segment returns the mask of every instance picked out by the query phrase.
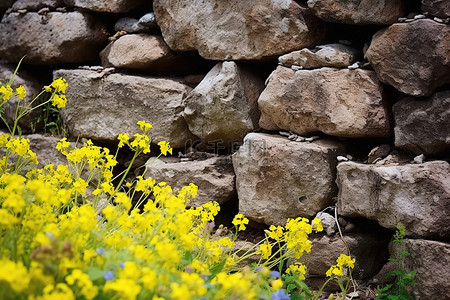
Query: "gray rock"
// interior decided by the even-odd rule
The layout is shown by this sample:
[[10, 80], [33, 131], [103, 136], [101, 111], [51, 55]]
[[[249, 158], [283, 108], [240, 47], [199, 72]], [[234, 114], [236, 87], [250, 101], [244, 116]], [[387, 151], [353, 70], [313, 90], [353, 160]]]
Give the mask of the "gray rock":
[[146, 2], [143, 0], [64, 0], [67, 6], [74, 7], [98, 12], [115, 13], [125, 13], [130, 11], [143, 5]]
[[414, 281], [418, 284], [412, 288], [416, 300], [438, 299], [449, 300], [450, 282], [448, 279], [448, 268], [450, 265], [450, 244], [441, 242], [419, 239], [405, 239], [403, 243], [403, 250], [396, 242], [391, 242], [389, 249], [395, 253], [399, 251], [405, 251], [409, 253], [409, 256], [404, 257], [404, 264], [403, 268], [408, 272], [415, 270], [417, 271]]
[[323, 212], [319, 212], [318, 214], [317, 212], [316, 218], [320, 219], [322, 224], [323, 228], [327, 235], [331, 235], [337, 232], [337, 226], [335, 218], [331, 215], [327, 213]]
[[431, 15], [434, 16], [442, 18], [446, 18], [450, 17], [450, 2], [447, 0], [422, 0], [422, 11], [426, 12]]
[[371, 44], [366, 53], [367, 58], [376, 72], [380, 80], [391, 85], [398, 90], [409, 95], [416, 96], [424, 96], [432, 94], [436, 88], [450, 82], [450, 41], [450, 27], [444, 24], [441, 24], [429, 19], [420, 19], [410, 23], [398, 23], [391, 26], [378, 32], [373, 36]]
[[62, 164], [67, 165], [67, 160], [65, 156], [59, 152], [56, 148], [57, 145], [60, 140], [60, 138], [50, 136], [46, 136], [39, 134], [32, 134], [23, 136], [24, 137], [29, 139], [30, 143], [30, 149], [36, 153], [39, 163], [37, 167], [41, 168], [49, 164], [59, 165]]
[[324, 27], [322, 22], [310, 13], [310, 11], [291, 0], [275, 1], [268, 0], [254, 1], [242, 1], [236, 0], [223, 2], [209, 1], [155, 0], [153, 3], [156, 19], [161, 29], [163, 37], [171, 49], [178, 51], [192, 51], [197, 50], [202, 57], [213, 60], [250, 60], [279, 55], [295, 50], [316, 45], [324, 41]]
[[340, 163], [337, 168], [338, 172], [337, 183], [339, 188], [338, 203], [338, 208], [341, 215], [351, 217], [363, 217], [377, 221], [381, 226], [394, 230], [399, 224], [404, 225], [409, 236], [442, 239], [450, 238], [450, 217], [448, 213], [450, 206], [450, 165], [444, 161], [434, 161], [421, 164], [409, 164], [398, 166], [389, 166], [367, 165], [350, 162]]
[[109, 44], [100, 54], [102, 65], [106, 67], [114, 67], [126, 69], [140, 70], [150, 72], [168, 74], [174, 73], [174, 69], [177, 71], [187, 70], [192, 65], [185, 57], [178, 53], [171, 51], [161, 36], [152, 36], [145, 34], [127, 34], [122, 36], [115, 41]]
[[269, 130], [290, 130], [300, 135], [308, 135], [320, 131], [330, 135], [346, 137], [386, 137], [390, 136], [389, 120], [383, 97], [383, 86], [378, 80], [376, 74], [372, 71], [359, 69], [355, 70], [328, 68], [295, 71], [279, 66], [271, 75], [266, 88], [259, 98], [258, 102], [261, 113], [261, 117], [259, 123], [262, 128]]
[[[350, 256], [355, 259], [355, 266], [352, 272], [352, 276], [356, 279], [366, 279], [375, 275], [381, 268], [388, 255], [388, 242], [373, 234], [349, 234], [344, 236], [344, 240], [350, 248]], [[336, 260], [340, 254], [344, 254], [348, 255], [346, 246], [338, 234], [331, 236], [326, 235], [311, 238], [312, 243], [311, 252], [304, 254], [298, 261], [306, 265], [308, 270], [308, 274], [325, 277], [326, 272], [331, 266], [336, 264]]]
[[140, 119], [151, 123], [153, 127], [150, 132], [150, 136], [157, 142], [164, 140], [168, 141], [174, 147], [183, 147], [186, 141], [193, 138], [182, 115], [184, 107], [183, 100], [191, 88], [172, 79], [156, 78], [118, 74], [107, 75], [102, 78], [97, 78], [97, 72], [85, 70], [58, 70], [54, 72], [54, 78], [64, 77], [68, 83], [66, 94], [68, 101], [66, 107], [61, 111], [63, 119], [72, 136], [83, 137], [111, 143], [117, 143], [117, 136], [121, 133], [128, 133], [131, 137], [134, 133], [139, 132], [139, 128], [136, 124]]
[[361, 54], [360, 51], [348, 46], [340, 44], [329, 44], [318, 46], [314, 49], [309, 49], [305, 48], [300, 50], [289, 53], [279, 57], [279, 61], [283, 66], [290, 67], [294, 65], [300, 66], [306, 69], [309, 69], [325, 67], [338, 67], [344, 68], [354, 63]]
[[[27, 93], [25, 97], [21, 102], [21, 106], [28, 106], [36, 96], [42, 91], [43, 83], [28, 72], [22, 66], [13, 81], [12, 88], [15, 89], [21, 85], [25, 87]], [[37, 109], [36, 110], [21, 118], [18, 124], [23, 133], [28, 133], [36, 129], [37, 123], [37, 119], [43, 110]], [[17, 104], [19, 103], [19, 99], [15, 97], [8, 100], [3, 106], [3, 116], [11, 127], [13, 126], [16, 113]], [[0, 82], [6, 84], [11, 78], [14, 73], [16, 66], [8, 64], [0, 63]], [[40, 103], [37, 99], [33, 105], [34, 107]]]
[[12, 7], [12, 11], [17, 11], [23, 9], [25, 9], [29, 11], [37, 11], [43, 8], [47, 7], [52, 9], [56, 9], [58, 7], [66, 6], [65, 5], [63, 0], [18, 0], [16, 1], [15, 1]]
[[450, 149], [450, 91], [446, 91], [436, 93], [425, 99], [417, 99], [413, 97], [409, 97], [401, 100], [393, 106], [395, 125], [394, 130], [396, 146], [417, 155], [422, 153], [429, 154], [446, 154]]
[[202, 160], [182, 161], [178, 158], [172, 157], [162, 157], [156, 160], [150, 157], [149, 161], [155, 160], [146, 166], [144, 178], [150, 177], [158, 182], [163, 181], [170, 185], [175, 192], [192, 182], [198, 186], [198, 195], [187, 204], [189, 206], [197, 207], [211, 201], [215, 201], [221, 204], [226, 202], [236, 197], [235, 181], [235, 177], [232, 165], [231, 157], [216, 156]]
[[[78, 63], [95, 60], [98, 56], [98, 52], [107, 43], [106, 27], [92, 16], [78, 12], [61, 13], [57, 12], [51, 12], [42, 16], [37, 13], [28, 13], [21, 15], [17, 13], [11, 13], [3, 18], [0, 24], [0, 39], [2, 42], [0, 45], [0, 56], [10, 61], [18, 62], [25, 54], [24, 62], [38, 65], [47, 64], [70, 63]], [[39, 37], [35, 37], [37, 32], [39, 32]]]
[[241, 142], [247, 133], [258, 127], [259, 112], [257, 106], [257, 99], [264, 87], [263, 80], [249, 71], [234, 62], [221, 62], [216, 65], [205, 77], [200, 83], [188, 96], [185, 101], [186, 105], [184, 112], [185, 118], [191, 132], [200, 138], [206, 143], [219, 140], [225, 144], [229, 144], [233, 142]]
[[333, 22], [351, 24], [391, 24], [396, 22], [398, 17], [403, 15], [406, 2], [405, 0], [364, 0], [360, 1], [342, 0], [319, 0], [311, 1], [308, 1], [308, 7], [319, 17], [329, 22]]
[[284, 225], [288, 218], [305, 217], [311, 217], [324, 208], [332, 203], [337, 191], [334, 181], [335, 177], [336, 156], [342, 153], [342, 147], [337, 143], [323, 139], [310, 143], [299, 143], [290, 141], [284, 137], [258, 133], [250, 133], [244, 138], [244, 143], [233, 156], [233, 165], [236, 176], [236, 183], [239, 202], [239, 211], [250, 219], [260, 223], [280, 225]]
[[144, 26], [148, 28], [155, 28], [158, 26], [156, 21], [155, 16], [153, 12], [150, 12], [141, 17], [138, 21], [138, 24]]

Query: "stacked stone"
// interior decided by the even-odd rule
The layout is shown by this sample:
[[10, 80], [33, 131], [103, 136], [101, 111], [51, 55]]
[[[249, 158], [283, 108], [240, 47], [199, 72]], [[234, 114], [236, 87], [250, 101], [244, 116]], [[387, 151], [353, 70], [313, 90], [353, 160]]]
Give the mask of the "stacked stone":
[[[25, 55], [25, 65], [17, 80], [30, 90], [26, 102], [32, 99], [46, 79], [36, 73], [52, 69], [54, 78], [64, 77], [68, 81], [67, 106], [61, 112], [71, 137], [90, 138], [103, 144], [116, 145], [118, 133], [135, 133], [137, 120], [151, 121], [153, 141], [168, 140], [176, 150], [173, 157], [164, 158], [147, 166], [145, 175], [178, 187], [193, 182], [199, 186], [200, 195], [188, 205], [197, 206], [212, 200], [222, 203], [238, 202], [239, 210], [255, 223], [283, 225], [288, 218], [320, 216], [328, 234], [314, 237], [313, 252], [304, 258], [312, 275], [323, 275], [325, 270], [348, 245], [357, 262], [355, 278], [368, 279], [376, 274], [387, 259], [389, 236], [383, 230], [394, 230], [400, 223], [406, 227], [407, 269], [417, 269], [415, 294], [418, 299], [446, 299], [450, 285], [444, 273], [450, 263], [450, 167], [448, 163], [450, 142], [450, 1], [421, 0], [421, 11], [410, 11], [413, 5], [404, 0], [353, 1], [345, 0], [309, 0], [306, 6], [292, 0], [211, 1], [154, 0], [151, 8], [142, 0], [19, 0], [2, 2], [0, 12], [5, 12], [0, 27], [1, 80], [7, 78], [20, 58]], [[361, 29], [365, 33], [352, 44], [339, 39]], [[16, 104], [10, 102], [4, 111], [9, 122]], [[345, 243], [338, 237], [336, 223], [343, 227]], [[328, 213], [333, 206], [337, 208], [339, 223]], [[31, 132], [30, 119], [20, 124], [24, 131]], [[376, 221], [375, 229], [364, 230], [368, 220]], [[354, 159], [348, 154], [355, 149], [365, 153]], [[47, 137], [35, 137], [41, 147]], [[42, 150], [47, 163], [50, 154]], [[378, 145], [371, 153], [368, 145]], [[336, 28], [343, 30], [336, 38]], [[49, 147], [56, 142], [48, 139]]]

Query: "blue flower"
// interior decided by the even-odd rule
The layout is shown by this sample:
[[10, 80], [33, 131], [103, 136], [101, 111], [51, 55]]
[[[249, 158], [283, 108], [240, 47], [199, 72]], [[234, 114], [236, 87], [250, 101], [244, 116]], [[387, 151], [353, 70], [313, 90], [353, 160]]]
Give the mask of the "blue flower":
[[290, 300], [290, 296], [288, 293], [288, 295], [284, 293], [284, 289], [280, 289], [273, 293], [272, 294], [272, 300]]
[[109, 271], [104, 271], [103, 276], [104, 279], [108, 281], [113, 280], [114, 276], [113, 272]]
[[96, 252], [101, 255], [105, 253], [106, 251], [104, 248], [100, 247], [101, 248], [98, 248], [97, 247]]
[[276, 271], [270, 271], [270, 278], [272, 279], [276, 279], [280, 278], [280, 272]]

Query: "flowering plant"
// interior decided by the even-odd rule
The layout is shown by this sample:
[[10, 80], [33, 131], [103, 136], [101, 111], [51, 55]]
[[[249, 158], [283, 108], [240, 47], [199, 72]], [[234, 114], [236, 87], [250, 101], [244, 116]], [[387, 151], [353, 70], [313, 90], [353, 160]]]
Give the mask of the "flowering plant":
[[[19, 118], [33, 109], [18, 107], [15, 122], [10, 134], [0, 135], [0, 147], [7, 151], [0, 161], [0, 299], [205, 299], [283, 299], [278, 297], [289, 297], [283, 288], [293, 289], [278, 276], [284, 270], [283, 263], [290, 258], [299, 258], [303, 253], [311, 251], [310, 233], [323, 230], [319, 219], [309, 222], [306, 218], [288, 219], [286, 226], [270, 227], [264, 239], [253, 248], [241, 255], [233, 249], [238, 231], [245, 230], [249, 220], [240, 213], [233, 220], [235, 234], [213, 234], [214, 220], [220, 209], [217, 202], [209, 202], [199, 207], [186, 209], [186, 203], [197, 195], [197, 187], [192, 183], [176, 192], [164, 182], [138, 176], [131, 182], [123, 184], [137, 156], [150, 151], [151, 139], [148, 135], [152, 125], [144, 121], [138, 121], [141, 132], [131, 138], [125, 133], [118, 135], [119, 149], [127, 145], [135, 153], [128, 168], [114, 177], [118, 151], [113, 156], [108, 148], [95, 146], [91, 141], [86, 141], [82, 147], [75, 147], [64, 137], [56, 147], [67, 159], [67, 165], [48, 165], [42, 168], [25, 171], [30, 165], [37, 165], [37, 155], [31, 151], [28, 139], [13, 136]], [[66, 99], [64, 94], [68, 84], [61, 77], [43, 90], [52, 93], [49, 101], [57, 107], [64, 107]], [[27, 91], [22, 87], [12, 90], [9, 84], [0, 87], [1, 104], [15, 96], [22, 100]], [[302, 282], [305, 278], [306, 266], [294, 263], [287, 268], [286, 274]], [[260, 259], [256, 265], [237, 268], [238, 263], [256, 254]], [[165, 140], [158, 143], [162, 155], [172, 154], [172, 149]], [[346, 260], [336, 267], [341, 271], [330, 271], [340, 277], [342, 268], [353, 266]]]

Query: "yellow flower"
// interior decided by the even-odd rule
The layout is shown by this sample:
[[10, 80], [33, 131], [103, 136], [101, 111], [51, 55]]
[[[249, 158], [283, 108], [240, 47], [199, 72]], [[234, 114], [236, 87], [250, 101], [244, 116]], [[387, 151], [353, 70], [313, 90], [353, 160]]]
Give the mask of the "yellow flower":
[[165, 141], [161, 141], [157, 144], [160, 146], [161, 153], [165, 156], [167, 156], [167, 152], [168, 153], [172, 154], [172, 149], [169, 144], [169, 143]]
[[263, 244], [261, 245], [260, 245], [258, 253], [260, 253], [263, 259], [268, 259], [272, 253], [272, 246], [269, 244]]
[[272, 287], [275, 291], [279, 289], [283, 286], [283, 283], [281, 279], [276, 279], [272, 281], [271, 284]]
[[137, 125], [139, 125], [141, 130], [145, 133], [150, 129], [152, 128], [152, 125], [151, 124], [144, 121], [139, 121], [138, 120]]
[[6, 88], [5, 86], [1, 86], [0, 89], [0, 93], [4, 94], [3, 95], [3, 101], [6, 101], [10, 99], [13, 93], [13, 91], [9, 84], [8, 86], [7, 84]]
[[55, 80], [54, 80], [50, 86], [56, 90], [56, 92], [66, 93], [65, 92], [68, 85], [65, 79], [61, 77]]
[[339, 277], [344, 276], [344, 269], [347, 267], [351, 269], [355, 268], [354, 267], [355, 259], [351, 259], [351, 257], [344, 254], [342, 254], [338, 257], [337, 262], [337, 264], [330, 267], [330, 269], [326, 272], [326, 276], [330, 277], [333, 276], [337, 276]]
[[238, 231], [242, 231], [246, 229], [246, 227], [245, 225], [249, 223], [249, 221], [244, 215], [239, 213], [240, 214], [235, 215], [234, 219], [233, 219], [232, 223], [237, 227]]
[[318, 218], [314, 218], [311, 223], [312, 227], [312, 228], [315, 232], [319, 232], [323, 231], [323, 228], [321, 220]]
[[269, 230], [267, 230], [265, 231], [269, 237], [277, 241], [280, 241], [283, 237], [284, 233], [283, 232], [283, 227], [279, 226], [270, 225]]
[[65, 96], [66, 95], [62, 95], [55, 94], [52, 98], [52, 105], [58, 107], [56, 108], [61, 108], [65, 107], [67, 100]]
[[130, 139], [128, 135], [125, 133], [123, 134], [119, 134], [118, 138], [119, 142], [118, 146], [119, 148], [124, 147], [122, 146], [129, 143], [129, 139]]
[[303, 263], [297, 263], [290, 265], [286, 271], [286, 273], [290, 274], [291, 275], [297, 275], [300, 280], [305, 280], [305, 275], [307, 270], [305, 265], [301, 264]]
[[62, 138], [58, 143], [56, 147], [56, 149], [62, 153], [64, 155], [68, 153], [67, 151], [69, 146], [70, 146], [70, 142], [67, 141], [67, 138]]
[[14, 291], [19, 292], [26, 290], [30, 281], [30, 278], [26, 267], [20, 261], [16, 263], [7, 259], [2, 259], [0, 262], [0, 282], [7, 282]]
[[22, 85], [20, 86], [16, 89], [17, 97], [22, 100], [23, 100], [26, 95], [26, 90]]

